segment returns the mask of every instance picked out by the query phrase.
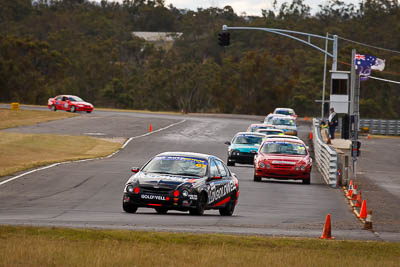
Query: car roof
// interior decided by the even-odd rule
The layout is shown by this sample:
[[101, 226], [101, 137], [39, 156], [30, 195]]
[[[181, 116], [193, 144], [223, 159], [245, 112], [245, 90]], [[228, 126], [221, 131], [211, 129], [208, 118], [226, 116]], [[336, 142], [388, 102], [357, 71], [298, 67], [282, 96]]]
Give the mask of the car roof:
[[286, 110], [293, 111], [293, 112], [295, 111], [291, 108], [275, 108], [274, 112], [275, 111], [282, 110]]
[[79, 96], [71, 95], [58, 95], [55, 97], [61, 97], [59, 96], [64, 97], [64, 96], [67, 97], [77, 97]]
[[294, 117], [292, 116], [286, 116], [282, 117], [275, 117], [271, 119], [274, 120], [283, 120], [281, 119], [286, 120], [294, 120]]
[[173, 156], [186, 157], [190, 157], [203, 159], [208, 160], [211, 158], [215, 158], [220, 159], [217, 157], [212, 155], [200, 153], [192, 152], [186, 152], [173, 151], [169, 152], [163, 152], [156, 155], [156, 157], [161, 156]]
[[275, 126], [271, 124], [261, 123], [254, 123], [249, 126], [249, 127], [262, 126], [266, 126], [273, 127]]
[[265, 139], [264, 139], [263, 143], [276, 141], [281, 142], [288, 142], [297, 143], [305, 145], [305, 143], [300, 139], [281, 138], [267, 138]]
[[300, 138], [296, 136], [284, 135], [268, 135], [265, 137], [269, 139], [272, 138], [277, 138], [281, 139], [286, 138], [296, 140], [301, 140]]
[[283, 134], [283, 130], [281, 129], [274, 128], [270, 129], [257, 129], [256, 133], [257, 132], [259, 132], [259, 133], [263, 131], [269, 131], [282, 132]]
[[239, 133], [235, 134], [235, 136], [244, 134], [248, 135], [246, 134], [251, 135], [255, 135], [264, 136], [262, 137], [267, 136], [263, 133], [255, 132], [237, 132]]

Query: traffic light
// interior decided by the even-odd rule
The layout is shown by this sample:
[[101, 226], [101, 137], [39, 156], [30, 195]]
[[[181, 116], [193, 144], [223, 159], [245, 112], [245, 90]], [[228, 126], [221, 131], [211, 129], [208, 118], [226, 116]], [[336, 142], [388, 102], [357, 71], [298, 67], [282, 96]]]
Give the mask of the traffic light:
[[352, 144], [352, 156], [354, 157], [358, 157], [360, 156], [360, 152], [361, 142], [359, 141], [353, 141]]
[[218, 44], [221, 46], [229, 46], [230, 42], [230, 33], [225, 31], [223, 32], [218, 34]]

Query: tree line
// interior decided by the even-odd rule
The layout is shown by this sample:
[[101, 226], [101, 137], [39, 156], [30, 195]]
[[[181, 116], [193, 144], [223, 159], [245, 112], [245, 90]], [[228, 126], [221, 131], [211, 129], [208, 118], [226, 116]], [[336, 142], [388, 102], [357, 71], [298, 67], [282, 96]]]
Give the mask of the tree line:
[[[138, 109], [195, 112], [219, 112], [224, 113], [267, 114], [278, 106], [291, 106], [301, 115], [307, 116], [318, 115], [321, 108], [315, 101], [322, 98], [324, 55], [311, 47], [278, 35], [255, 31], [231, 31], [230, 46], [219, 47], [217, 37], [223, 25], [278, 28], [311, 33], [325, 36], [327, 32], [355, 41], [389, 49], [381, 50], [339, 39], [338, 70], [349, 70], [352, 47], [362, 54], [370, 54], [387, 60], [385, 72], [373, 72], [374, 76], [400, 81], [400, 54], [390, 50], [400, 51], [400, 3], [396, 0], [366, 0], [358, 5], [346, 4], [338, 0], [330, 0], [313, 15], [303, 0], [292, 0], [279, 6], [275, 3], [271, 10], [260, 10], [260, 16], [237, 15], [231, 7], [190, 10], [178, 9], [172, 5], [166, 6], [164, 0], [126, 0], [121, 3], [104, 1], [94, 2], [83, 0], [6, 0], [0, 2], [0, 102], [17, 101], [28, 104], [46, 104], [48, 98], [60, 94], [76, 94], [96, 106]], [[400, 86], [396, 84], [370, 80], [361, 84], [360, 112], [362, 117], [400, 119]], [[181, 37], [176, 40], [171, 48], [157, 46], [133, 35], [135, 31], [182, 32]], [[324, 41], [312, 40], [323, 48]]]

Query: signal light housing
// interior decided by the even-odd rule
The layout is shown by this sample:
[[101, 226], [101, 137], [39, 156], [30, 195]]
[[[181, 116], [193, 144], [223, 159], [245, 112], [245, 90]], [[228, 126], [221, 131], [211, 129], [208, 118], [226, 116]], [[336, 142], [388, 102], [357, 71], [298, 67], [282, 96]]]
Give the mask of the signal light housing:
[[221, 46], [229, 46], [230, 44], [230, 33], [225, 31], [223, 32], [218, 34], [218, 44]]

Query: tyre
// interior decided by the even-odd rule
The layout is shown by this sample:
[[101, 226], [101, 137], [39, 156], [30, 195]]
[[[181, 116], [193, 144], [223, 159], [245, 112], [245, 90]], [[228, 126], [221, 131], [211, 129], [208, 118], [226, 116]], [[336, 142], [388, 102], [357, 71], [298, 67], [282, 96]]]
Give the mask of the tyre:
[[76, 112], [76, 107], [75, 106], [71, 106], [70, 109], [71, 112]]
[[306, 179], [303, 179], [302, 182], [304, 184], [310, 184], [311, 180], [310, 178]]
[[56, 111], [57, 110], [55, 105], [52, 105], [51, 108], [52, 111]]
[[156, 207], [155, 209], [158, 214], [166, 214], [168, 211], [169, 210], [163, 207]]
[[227, 164], [229, 166], [235, 166], [235, 162], [231, 161], [230, 162], [228, 157]]
[[256, 176], [254, 173], [254, 181], [256, 182], [260, 182], [261, 181], [261, 177], [260, 176]]
[[190, 215], [203, 215], [206, 205], [206, 196], [204, 193], [200, 195], [197, 203], [197, 207], [189, 210]]
[[86, 111], [87, 113], [91, 113], [91, 111]]
[[123, 203], [123, 210], [128, 213], [135, 213], [137, 211], [138, 207], [134, 205], [126, 203]]
[[[219, 210], [220, 215], [223, 216], [232, 216], [235, 208], [235, 200], [233, 199], [231, 199], [224, 208], [220, 209]], [[235, 192], [234, 194], [236, 194]]]

